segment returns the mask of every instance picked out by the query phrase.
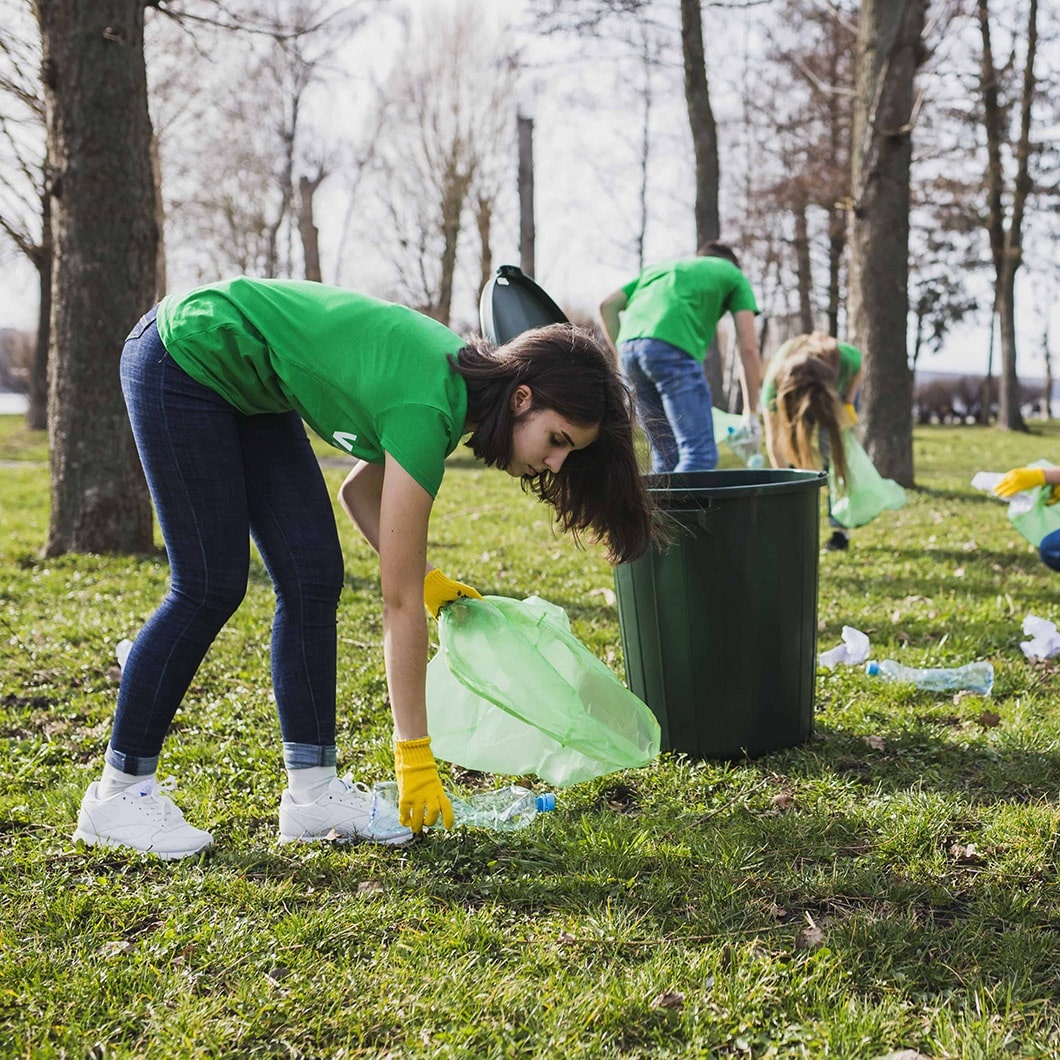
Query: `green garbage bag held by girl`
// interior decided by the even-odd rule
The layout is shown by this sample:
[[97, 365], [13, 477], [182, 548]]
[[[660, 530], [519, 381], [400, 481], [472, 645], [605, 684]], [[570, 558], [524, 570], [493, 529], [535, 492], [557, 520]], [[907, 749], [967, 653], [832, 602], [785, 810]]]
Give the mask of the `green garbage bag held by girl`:
[[535, 774], [558, 788], [650, 762], [660, 751], [660, 728], [649, 708], [573, 635], [565, 610], [534, 596], [522, 601], [489, 595], [481, 600], [458, 600], [442, 611], [439, 621], [440, 648], [427, 667], [427, 713], [435, 755], [469, 769], [512, 775]]
[[906, 503], [906, 494], [902, 486], [893, 480], [882, 478], [852, 430], [844, 431], [842, 441], [846, 466], [846, 477], [840, 481], [834, 464], [829, 467], [828, 475], [832, 517], [845, 527], [853, 528], [870, 522], [887, 509], [901, 509]]

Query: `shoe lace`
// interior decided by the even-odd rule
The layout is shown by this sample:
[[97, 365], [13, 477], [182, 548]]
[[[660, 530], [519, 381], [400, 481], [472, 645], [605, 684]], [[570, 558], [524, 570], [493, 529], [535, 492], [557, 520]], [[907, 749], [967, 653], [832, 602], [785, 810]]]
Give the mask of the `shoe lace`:
[[354, 781], [350, 772], [344, 776], [339, 778], [348, 790], [359, 792], [363, 794], [371, 795], [371, 790], [365, 782], [358, 781]]
[[170, 816], [182, 816], [181, 812], [166, 793], [175, 790], [177, 782], [175, 777], [170, 776], [160, 781], [153, 777], [149, 778], [134, 791], [142, 798], [150, 800], [151, 808], [160, 812], [163, 822]]

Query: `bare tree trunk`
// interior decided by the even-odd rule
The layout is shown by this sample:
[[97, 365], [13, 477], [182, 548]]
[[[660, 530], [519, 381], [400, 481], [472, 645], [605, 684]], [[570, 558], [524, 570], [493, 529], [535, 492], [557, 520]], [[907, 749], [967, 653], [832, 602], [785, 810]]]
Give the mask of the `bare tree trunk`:
[[977, 10], [982, 40], [981, 81], [988, 152], [988, 229], [995, 272], [995, 309], [999, 317], [1001, 358], [998, 427], [1013, 430], [1025, 430], [1020, 406], [1015, 323], [1015, 276], [1022, 262], [1022, 225], [1026, 202], [1032, 186], [1029, 169], [1031, 112], [1037, 86], [1034, 68], [1037, 46], [1037, 0], [1028, 0], [1027, 48], [1020, 101], [1020, 130], [1015, 150], [1017, 169], [1013, 190], [1008, 228], [1004, 224], [1003, 196], [1005, 179], [1002, 158], [1004, 118], [992, 49], [989, 0], [978, 0]]
[[453, 171], [447, 178], [441, 208], [441, 221], [442, 247], [437, 304], [432, 315], [443, 324], [450, 324], [458, 243], [461, 227], [461, 219], [472, 175]]
[[32, 259], [38, 275], [39, 294], [38, 322], [35, 349], [29, 376], [28, 403], [25, 422], [29, 430], [45, 430], [48, 426], [48, 371], [52, 293], [52, 269], [51, 215], [50, 196], [46, 190], [41, 197], [42, 216], [41, 245], [35, 249]]
[[701, 0], [681, 0], [681, 32], [685, 94], [694, 151], [696, 188], [695, 217], [697, 246], [720, 237], [719, 200], [720, 168], [716, 125], [711, 106], [702, 31]]
[[1049, 328], [1048, 316], [1046, 315], [1042, 339], [1042, 348], [1044, 363], [1043, 412], [1045, 419], [1052, 420], [1052, 403], [1053, 381], [1052, 359], [1050, 351]]
[[799, 307], [800, 328], [803, 333], [811, 333], [814, 329], [814, 317], [812, 301], [812, 272], [807, 214], [808, 204], [802, 196], [794, 208], [795, 230], [794, 244], [796, 263], [796, 271]]
[[828, 273], [828, 300], [827, 313], [829, 335], [839, 337], [839, 319], [841, 300], [841, 272], [846, 250], [846, 212], [834, 206], [829, 212]]
[[304, 270], [305, 279], [322, 283], [322, 274], [320, 262], [318, 231], [313, 215], [314, 196], [325, 176], [322, 171], [318, 171], [317, 176], [311, 179], [303, 175], [299, 179], [299, 192], [297, 216], [299, 232], [303, 250]]
[[155, 275], [156, 281], [155, 300], [160, 301], [168, 290], [168, 279], [165, 234], [165, 209], [162, 185], [162, 169], [158, 138], [152, 129], [150, 144], [150, 154], [154, 200], [154, 209], [158, 238], [157, 242]]
[[520, 268], [525, 275], [533, 277], [535, 269], [535, 229], [534, 196], [533, 119], [519, 114], [517, 118], [518, 140], [518, 186], [520, 217], [519, 239], [520, 259]]
[[989, 425], [991, 412], [993, 385], [993, 372], [997, 315], [996, 304], [992, 307], [990, 319], [990, 331], [988, 345], [988, 354], [987, 371], [982, 381], [982, 395], [977, 422], [981, 425]]
[[862, 393], [867, 451], [882, 474], [910, 487], [914, 481], [912, 441], [912, 377], [907, 358], [909, 193], [915, 72], [922, 57], [921, 42], [927, 0], [863, 0], [859, 19], [852, 175], [853, 220], [849, 302], [853, 342], [866, 353], [866, 375]]
[[481, 194], [476, 198], [475, 211], [476, 227], [479, 239], [480, 283], [479, 292], [483, 290], [492, 277], [493, 273], [491, 237], [492, 233], [493, 201], [489, 196]]
[[54, 257], [50, 355], [49, 420], [51, 475], [51, 515], [45, 554], [52, 556], [74, 551], [127, 553], [152, 550], [153, 530], [150, 503], [120, 391], [118, 364], [125, 334], [152, 302], [155, 290], [157, 232], [149, 147], [151, 135], [143, 45], [144, 0], [37, 0], [37, 11], [42, 36]]

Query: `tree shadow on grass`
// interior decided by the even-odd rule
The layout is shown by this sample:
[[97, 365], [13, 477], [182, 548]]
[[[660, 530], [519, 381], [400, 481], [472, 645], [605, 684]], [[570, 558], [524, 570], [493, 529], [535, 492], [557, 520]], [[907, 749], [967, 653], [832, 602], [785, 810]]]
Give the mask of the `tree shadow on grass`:
[[881, 714], [878, 747], [873, 747], [864, 736], [816, 722], [814, 738], [800, 747], [752, 761], [753, 768], [763, 768], [767, 761], [772, 768], [798, 778], [839, 777], [851, 779], [871, 790], [894, 794], [913, 790], [960, 796], [974, 804], [992, 806], [1005, 802], [1020, 803], [1055, 799], [1060, 789], [1060, 751], [1041, 751], [1029, 748], [974, 747], [954, 742], [932, 731], [940, 726], [976, 723], [956, 716], [936, 715], [914, 720], [913, 731], [889, 732], [887, 718]]

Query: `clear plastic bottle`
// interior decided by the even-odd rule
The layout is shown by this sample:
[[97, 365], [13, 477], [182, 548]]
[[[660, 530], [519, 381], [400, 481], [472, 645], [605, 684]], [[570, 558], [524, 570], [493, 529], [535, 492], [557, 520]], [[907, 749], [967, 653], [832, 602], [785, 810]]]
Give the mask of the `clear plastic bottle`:
[[761, 445], [760, 439], [756, 439], [751, 433], [742, 427], [728, 426], [727, 431], [726, 442], [736, 455], [749, 467], [758, 468], [764, 466], [764, 459], [760, 451]]
[[882, 677], [887, 680], [910, 683], [921, 689], [935, 691], [953, 691], [966, 690], [989, 696], [991, 692], [994, 674], [992, 664], [986, 661], [980, 661], [953, 668], [934, 668], [922, 669], [905, 666], [893, 660], [886, 659], [879, 662], [869, 661], [866, 665], [866, 671], [869, 675]]
[[[555, 809], [555, 796], [551, 792], [538, 795], [516, 784], [491, 791], [481, 792], [468, 796], [457, 796], [448, 792], [453, 809], [455, 826], [479, 827], [497, 831], [514, 831], [524, 828], [530, 824], [539, 812], [547, 812]], [[393, 781], [376, 783], [373, 793], [376, 800], [396, 810], [398, 803], [398, 785]]]

